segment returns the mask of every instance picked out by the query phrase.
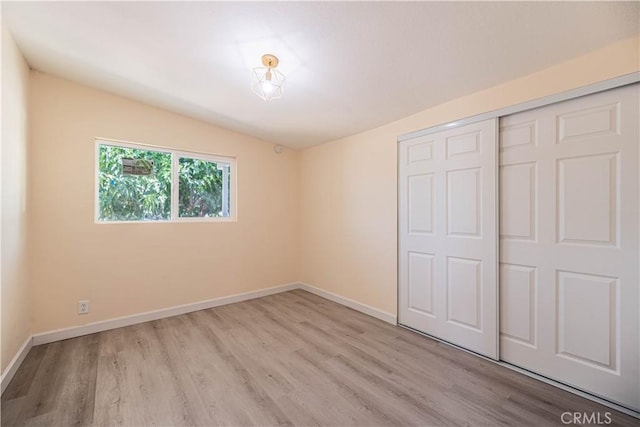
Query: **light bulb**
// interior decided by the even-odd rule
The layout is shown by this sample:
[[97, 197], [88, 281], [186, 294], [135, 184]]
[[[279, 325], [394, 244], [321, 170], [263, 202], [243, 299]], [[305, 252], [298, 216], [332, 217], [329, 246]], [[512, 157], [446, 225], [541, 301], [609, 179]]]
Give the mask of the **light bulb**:
[[261, 85], [263, 90], [265, 94], [270, 94], [273, 90], [273, 86], [271, 82], [272, 81], [266, 80], [262, 82], [261, 81]]

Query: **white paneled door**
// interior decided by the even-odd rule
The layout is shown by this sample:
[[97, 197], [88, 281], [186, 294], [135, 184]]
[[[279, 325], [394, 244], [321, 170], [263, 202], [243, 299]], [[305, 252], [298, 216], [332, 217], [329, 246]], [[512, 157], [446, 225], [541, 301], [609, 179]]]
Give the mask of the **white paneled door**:
[[485, 121], [402, 142], [399, 146], [399, 323], [493, 358], [498, 358], [497, 274], [497, 119]]
[[500, 356], [503, 360], [636, 409], [640, 409], [639, 308], [639, 150], [639, 85], [633, 85], [548, 106], [502, 118], [500, 125]]

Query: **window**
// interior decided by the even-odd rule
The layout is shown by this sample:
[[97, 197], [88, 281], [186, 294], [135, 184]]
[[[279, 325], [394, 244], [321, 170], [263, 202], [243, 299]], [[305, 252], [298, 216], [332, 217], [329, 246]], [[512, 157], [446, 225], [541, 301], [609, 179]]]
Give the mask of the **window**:
[[232, 220], [234, 216], [234, 159], [149, 147], [141, 145], [100, 140], [96, 140], [96, 169], [97, 173], [96, 186], [96, 222], [165, 221], [181, 221]]

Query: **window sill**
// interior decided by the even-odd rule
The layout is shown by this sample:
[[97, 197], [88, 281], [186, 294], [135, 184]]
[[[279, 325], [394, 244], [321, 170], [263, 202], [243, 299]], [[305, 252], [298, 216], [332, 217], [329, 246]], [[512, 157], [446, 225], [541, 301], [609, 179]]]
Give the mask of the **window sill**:
[[146, 220], [135, 221], [104, 221], [94, 220], [94, 224], [99, 225], [126, 224], [173, 224], [180, 223], [184, 224], [193, 223], [222, 223], [237, 222], [237, 218], [181, 218], [183, 219], [169, 220], [151, 220], [145, 221]]

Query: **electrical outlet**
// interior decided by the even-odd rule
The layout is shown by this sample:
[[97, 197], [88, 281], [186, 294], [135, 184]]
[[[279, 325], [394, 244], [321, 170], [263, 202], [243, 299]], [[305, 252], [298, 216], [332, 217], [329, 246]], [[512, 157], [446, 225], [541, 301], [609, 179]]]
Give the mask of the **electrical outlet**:
[[78, 303], [78, 314], [88, 314], [89, 312], [89, 300], [80, 300]]

